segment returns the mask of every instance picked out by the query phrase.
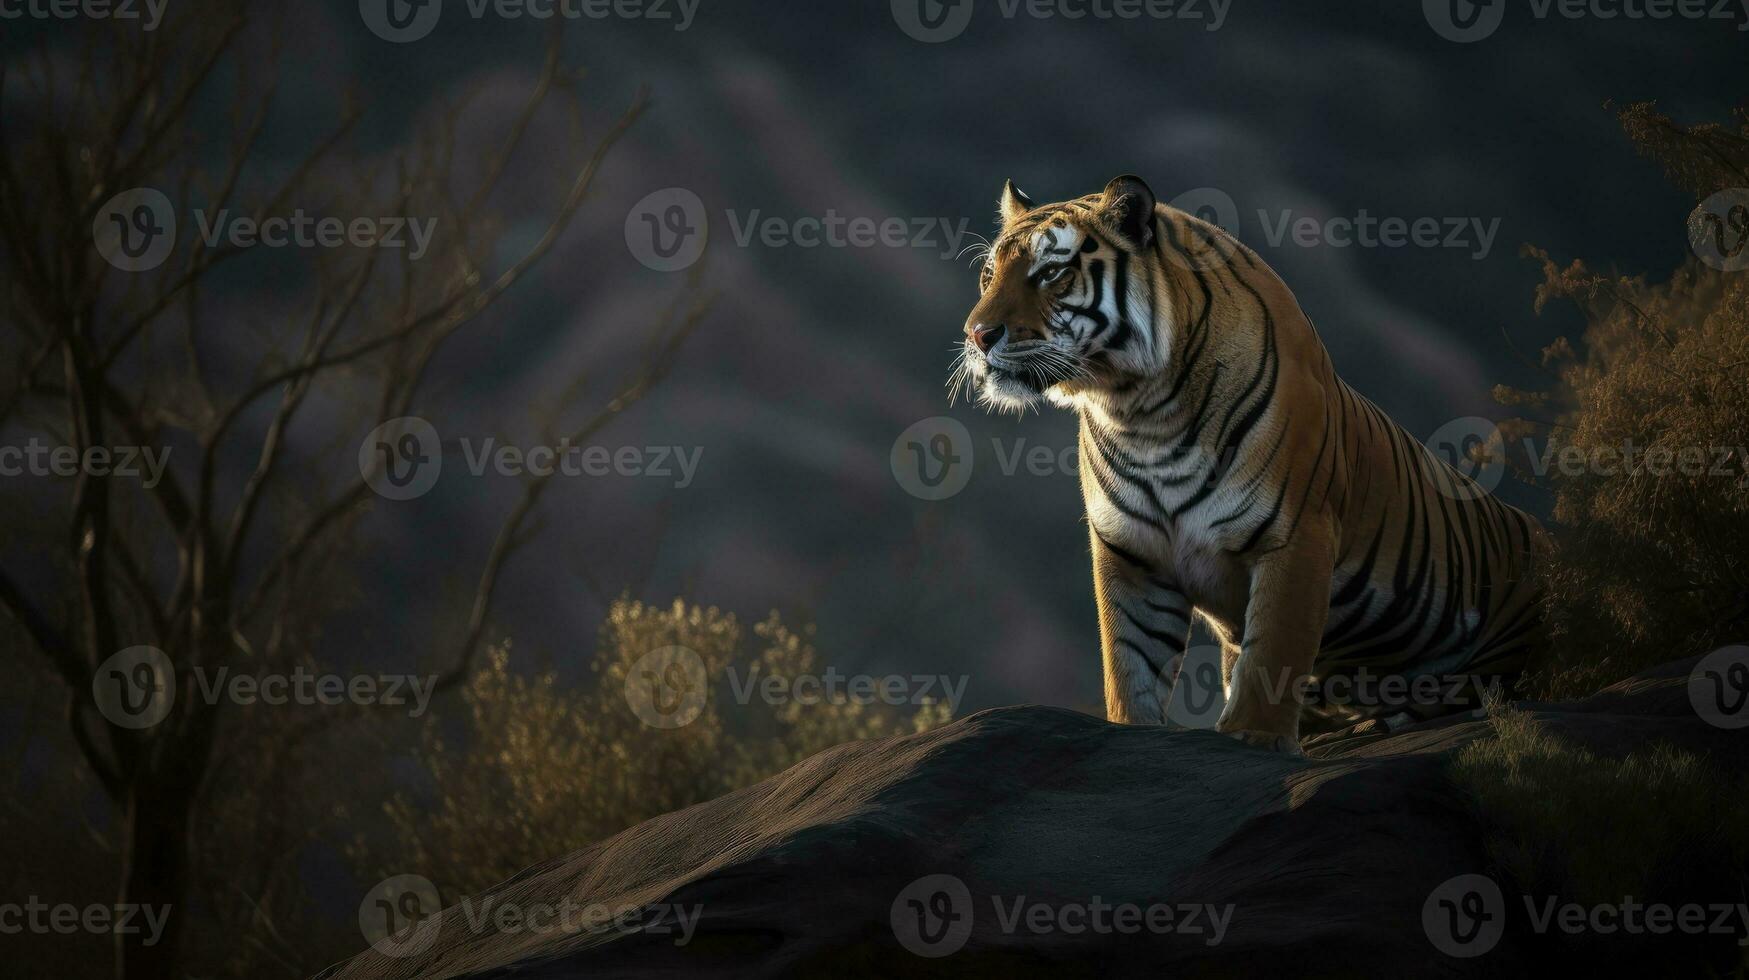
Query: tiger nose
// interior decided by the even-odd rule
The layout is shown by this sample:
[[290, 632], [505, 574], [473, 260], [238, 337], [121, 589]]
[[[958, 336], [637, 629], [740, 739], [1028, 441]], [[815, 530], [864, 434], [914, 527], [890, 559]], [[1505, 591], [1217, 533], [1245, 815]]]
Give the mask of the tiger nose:
[[972, 339], [981, 352], [987, 353], [994, 346], [1005, 336], [1006, 330], [1005, 325], [1001, 324], [990, 325], [980, 324], [972, 330]]

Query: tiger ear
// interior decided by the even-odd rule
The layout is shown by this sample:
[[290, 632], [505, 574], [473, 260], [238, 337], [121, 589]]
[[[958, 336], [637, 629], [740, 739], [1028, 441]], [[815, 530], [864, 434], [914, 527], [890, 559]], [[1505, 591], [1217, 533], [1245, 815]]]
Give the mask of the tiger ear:
[[1010, 178], [1005, 184], [999, 203], [999, 211], [1002, 227], [1005, 229], [1017, 219], [1034, 208], [1034, 202], [1016, 187]]
[[1116, 178], [1106, 184], [1100, 203], [1100, 212], [1107, 224], [1129, 244], [1138, 249], [1147, 249], [1153, 242], [1153, 223], [1156, 200], [1154, 193], [1140, 177], [1127, 174]]

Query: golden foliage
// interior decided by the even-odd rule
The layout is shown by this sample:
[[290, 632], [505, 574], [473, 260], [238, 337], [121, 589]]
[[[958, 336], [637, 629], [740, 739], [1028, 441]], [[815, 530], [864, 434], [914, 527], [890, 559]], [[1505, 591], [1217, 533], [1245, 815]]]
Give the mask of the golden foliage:
[[[1527, 393], [1503, 389], [1496, 394], [1504, 403], [1558, 411], [1544, 454], [1559, 546], [1547, 565], [1553, 652], [1530, 681], [1533, 692], [1550, 697], [1581, 695], [1650, 665], [1697, 653], [1743, 636], [1749, 623], [1749, 472], [1741, 446], [1749, 435], [1749, 273], [1719, 272], [1692, 260], [1664, 283], [1592, 273], [1581, 261], [1560, 266], [1540, 250], [1526, 249], [1543, 267], [1536, 308], [1558, 299], [1576, 304], [1589, 322], [1578, 346], [1562, 338], [1543, 352], [1558, 381], [1551, 391]], [[1704, 197], [1726, 181], [1749, 187], [1749, 117], [1738, 113], [1739, 132], [1716, 126], [1681, 129], [1641, 104], [1622, 111], [1623, 125], [1642, 151], [1660, 160], [1673, 178]]]
[[[948, 720], [952, 710], [945, 702], [896, 707], [851, 699], [815, 704], [734, 700], [725, 678], [818, 676], [822, 670], [810, 633], [788, 627], [775, 612], [748, 631], [734, 615], [677, 600], [665, 608], [621, 599], [611, 607], [589, 666], [594, 682], [568, 686], [551, 669], [527, 676], [513, 669], [510, 645], [497, 646], [463, 693], [464, 717], [431, 719], [417, 756], [433, 782], [429, 801], [398, 794], [385, 808], [404, 853], [392, 856], [395, 869], [419, 869], [451, 898], [483, 889], [539, 862], [588, 846], [643, 820], [746, 786], [837, 743], [925, 730]], [[645, 653], [679, 646], [699, 656], [712, 683], [699, 716], [682, 727], [660, 730], [641, 721], [625, 695], [626, 680]]]

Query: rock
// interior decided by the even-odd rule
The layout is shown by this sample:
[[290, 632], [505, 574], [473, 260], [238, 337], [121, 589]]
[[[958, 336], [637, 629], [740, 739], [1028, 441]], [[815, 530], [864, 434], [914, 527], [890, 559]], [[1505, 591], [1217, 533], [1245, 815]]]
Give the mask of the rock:
[[[1029, 706], [987, 710], [926, 734], [839, 746], [745, 790], [643, 823], [599, 844], [536, 867], [427, 923], [401, 957], [370, 950], [321, 974], [333, 980], [446, 977], [495, 978], [761, 976], [1513, 976], [1537, 971], [1549, 943], [1511, 930], [1484, 956], [1460, 959], [1438, 951], [1422, 921], [1434, 891], [1454, 876], [1487, 872], [1482, 828], [1444, 771], [1450, 753], [1488, 730], [1475, 716], [1439, 719], [1396, 734], [1368, 731], [1308, 740], [1305, 760], [1267, 753], [1212, 733], [1118, 726], [1065, 709]], [[1584, 702], [1528, 705], [1551, 731], [1607, 755], [1663, 740], [1744, 766], [1741, 736], [1697, 719], [1684, 692], [1691, 660], [1621, 683]], [[506, 931], [476, 923], [486, 906], [558, 910], [568, 900], [575, 909], [669, 907], [698, 915], [685, 943], [671, 914], [641, 932], [552, 928]]]

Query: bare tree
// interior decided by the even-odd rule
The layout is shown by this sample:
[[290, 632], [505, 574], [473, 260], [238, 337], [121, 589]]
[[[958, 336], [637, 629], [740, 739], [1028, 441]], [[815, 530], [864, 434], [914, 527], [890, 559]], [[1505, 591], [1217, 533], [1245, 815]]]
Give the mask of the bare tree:
[[[119, 814], [119, 902], [172, 907], [170, 931], [156, 945], [116, 936], [116, 976], [165, 979], [175, 972], [189, 879], [191, 820], [203, 781], [224, 749], [226, 706], [196, 697], [190, 671], [223, 663], [279, 672], [316, 659], [310, 642], [330, 576], [372, 494], [374, 473], [346, 464], [366, 430], [419, 409], [434, 358], [547, 255], [582, 206], [607, 154], [645, 108], [642, 96], [597, 139], [587, 141], [577, 74], [561, 64], [556, 34], [523, 108], [503, 123], [504, 139], [476, 157], [457, 146], [464, 99], [393, 154], [352, 155], [358, 112], [349, 109], [291, 165], [265, 166], [263, 145], [284, 145], [274, 113], [283, 25], [261, 23], [262, 5], [226, 1], [168, 20], [154, 33], [93, 28], [75, 51], [47, 47], [0, 77], [0, 97], [26, 93], [37, 110], [20, 119], [10, 111], [0, 134], [0, 254], [13, 355], [0, 383], [0, 426], [88, 454], [125, 446], [170, 454], [172, 464], [152, 487], [82, 464], [58, 506], [66, 521], [47, 559], [0, 569], [0, 602], [65, 687], [70, 735]], [[422, 257], [355, 246], [301, 250], [302, 275], [281, 308], [251, 308], [248, 327], [226, 318], [227, 270], [246, 249], [237, 242], [180, 234], [153, 268], [125, 271], [156, 230], [151, 207], [121, 195], [140, 186], [259, 222], [301, 208], [342, 216], [430, 215], [437, 230]], [[489, 205], [541, 112], [568, 120], [573, 152], [541, 234], [506, 261]], [[94, 674], [109, 657], [136, 644], [159, 648], [171, 663], [176, 707], [163, 722], [137, 730], [108, 723], [93, 696]], [[477, 577], [466, 624], [437, 673], [440, 689], [466, 681], [507, 559], [528, 538], [546, 479], [530, 478], [503, 523]], [[652, 329], [638, 363], [575, 424], [578, 441], [599, 429], [661, 379], [702, 308], [679, 300]], [[100, 248], [105, 222], [114, 224], [124, 259]], [[350, 402], [358, 407], [356, 434], [332, 409]], [[277, 734], [287, 751], [317, 723]], [[321, 473], [356, 473], [338, 486], [322, 486]]]

